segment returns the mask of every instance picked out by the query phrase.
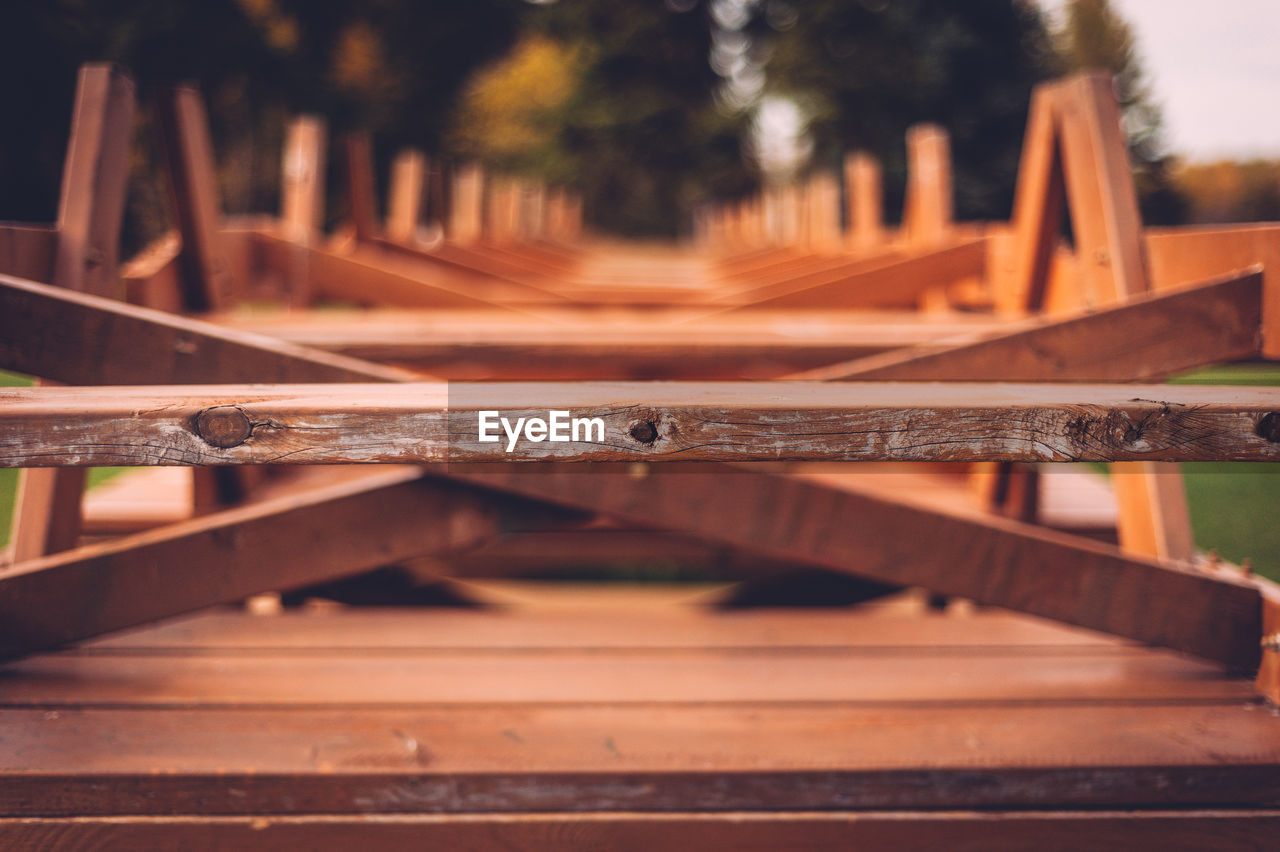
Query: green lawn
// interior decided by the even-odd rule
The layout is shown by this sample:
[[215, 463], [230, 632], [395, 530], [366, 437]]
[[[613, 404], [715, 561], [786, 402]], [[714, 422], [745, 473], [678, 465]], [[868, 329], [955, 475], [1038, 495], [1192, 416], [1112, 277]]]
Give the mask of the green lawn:
[[[1224, 558], [1236, 562], [1249, 557], [1258, 573], [1280, 581], [1280, 466], [1263, 463], [1191, 463], [1183, 465], [1196, 544], [1203, 549], [1216, 549]], [[1175, 382], [1190, 384], [1260, 385], [1280, 385], [1280, 365], [1258, 365], [1251, 364], [1208, 368], [1177, 378]], [[8, 542], [17, 470], [0, 468], [0, 548]], [[90, 471], [89, 488], [120, 472], [125, 468], [101, 468]], [[22, 376], [0, 372], [0, 385], [29, 385], [30, 380]]]

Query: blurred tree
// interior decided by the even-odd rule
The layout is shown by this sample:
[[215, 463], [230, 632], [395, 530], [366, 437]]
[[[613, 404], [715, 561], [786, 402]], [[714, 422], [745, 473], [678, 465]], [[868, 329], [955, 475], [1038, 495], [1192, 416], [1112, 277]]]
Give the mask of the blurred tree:
[[1054, 54], [1037, 5], [1019, 0], [970, 0], [961, 4], [944, 0], [812, 0], [803, 4], [789, 0], [761, 0], [750, 30], [754, 38], [772, 43], [772, 55], [766, 65], [771, 90], [794, 98], [808, 116], [816, 166], [837, 169], [843, 151], [866, 148], [880, 158], [885, 170], [887, 208], [899, 206], [905, 179], [904, 135], [908, 125], [935, 121], [951, 133], [957, 216], [968, 218], [1006, 218], [1009, 214], [1031, 88], [1054, 72]]
[[466, 87], [450, 138], [452, 149], [462, 156], [481, 160], [490, 165], [506, 171], [533, 172], [563, 180], [568, 170], [558, 136], [564, 108], [578, 86], [582, 69], [577, 52], [541, 33], [530, 33], [525, 36], [506, 57], [477, 72]]
[[1192, 223], [1280, 221], [1280, 161], [1270, 160], [1233, 161], [1227, 160], [1213, 163], [1181, 165], [1175, 169], [1173, 176], [1178, 188], [1186, 198]]
[[544, 115], [555, 125], [555, 155], [544, 160], [543, 176], [575, 186], [583, 194], [588, 220], [597, 227], [622, 234], [673, 236], [686, 226], [691, 207], [703, 198], [743, 192], [754, 180], [740, 153], [746, 113], [717, 110], [715, 95], [720, 79], [710, 67], [711, 28], [704, 0], [580, 0], [541, 6], [531, 21], [532, 28], [574, 58], [575, 82], [571, 94]]
[[1173, 162], [1165, 149], [1161, 133], [1162, 117], [1159, 106], [1153, 100], [1138, 55], [1132, 27], [1114, 10], [1109, 0], [1069, 0], [1065, 8], [1064, 22], [1055, 39], [1064, 70], [1104, 69], [1115, 76], [1116, 94], [1122, 110], [1143, 217], [1147, 224], [1178, 224], [1185, 220], [1187, 209], [1171, 173]]
[[[199, 84], [208, 103], [225, 202], [231, 211], [275, 210], [280, 150], [285, 119], [296, 112], [313, 111], [326, 115], [334, 132], [357, 127], [376, 132], [384, 159], [397, 146], [410, 143], [430, 149], [438, 146], [463, 83], [475, 68], [508, 50], [531, 7], [522, 0], [399, 0], [307, 2], [303, 0], [203, 0], [194, 4], [165, 0], [13, 0], [5, 5], [5, 24], [0, 29], [0, 109], [12, 125], [21, 121], [22, 131], [0, 138], [0, 217], [39, 222], [53, 218], [77, 70], [83, 61], [113, 61], [136, 78], [145, 103], [148, 87], [185, 79]], [[141, 134], [125, 238], [128, 251], [164, 227], [166, 216], [148, 133]]]

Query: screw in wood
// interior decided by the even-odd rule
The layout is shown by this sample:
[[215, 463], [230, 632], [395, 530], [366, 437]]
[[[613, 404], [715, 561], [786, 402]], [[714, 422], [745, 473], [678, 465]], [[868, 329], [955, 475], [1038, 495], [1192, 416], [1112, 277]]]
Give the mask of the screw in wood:
[[200, 411], [196, 418], [196, 432], [205, 441], [211, 445], [221, 448], [231, 448], [243, 443], [250, 437], [252, 429], [248, 417], [236, 406], [218, 406]]

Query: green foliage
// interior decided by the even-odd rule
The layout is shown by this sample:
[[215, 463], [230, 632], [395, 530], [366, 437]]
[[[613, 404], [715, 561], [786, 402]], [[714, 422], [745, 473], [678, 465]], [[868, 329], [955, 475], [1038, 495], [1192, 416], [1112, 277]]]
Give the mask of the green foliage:
[[801, 4], [767, 0], [756, 25], [756, 37], [772, 41], [773, 53], [766, 67], [772, 89], [795, 97], [810, 113], [816, 163], [834, 169], [844, 151], [863, 148], [880, 157], [886, 171], [886, 203], [899, 203], [905, 179], [904, 133], [911, 124], [936, 122], [951, 132], [957, 215], [964, 218], [1008, 218], [1031, 88], [1053, 71], [1053, 56], [1039, 11], [1034, 5], [1010, 0], [971, 0], [962, 4], [943, 0], [862, 1], [820, 0]]
[[578, 81], [573, 94], [558, 107], [556, 136], [561, 171], [548, 176], [572, 183], [583, 194], [588, 219], [596, 226], [622, 234], [675, 236], [692, 206], [704, 198], [746, 192], [753, 180], [739, 152], [747, 116], [718, 112], [714, 97], [720, 81], [707, 62], [712, 38], [705, 2], [661, 3], [644, 0], [581, 0], [542, 6], [532, 25], [573, 52], [578, 61]]
[[[5, 5], [5, 25], [0, 28], [0, 68], [7, 83], [0, 90], [0, 110], [23, 129], [0, 136], [0, 219], [51, 221], [56, 213], [58, 188], [78, 65], [88, 61], [113, 61], [135, 76], [144, 103], [152, 86], [186, 80], [197, 82], [205, 96], [220, 167], [221, 190], [229, 213], [277, 209], [280, 149], [286, 118], [308, 110], [324, 115], [335, 132], [358, 128], [374, 131], [385, 153], [407, 143], [431, 150], [438, 148], [459, 90], [472, 71], [508, 49], [531, 7], [521, 0], [400, 0], [307, 2], [303, 0], [203, 0], [196, 2], [129, 0], [107, 3], [86, 0], [18, 0]], [[144, 110], [125, 234], [125, 255], [162, 231], [169, 219]]]

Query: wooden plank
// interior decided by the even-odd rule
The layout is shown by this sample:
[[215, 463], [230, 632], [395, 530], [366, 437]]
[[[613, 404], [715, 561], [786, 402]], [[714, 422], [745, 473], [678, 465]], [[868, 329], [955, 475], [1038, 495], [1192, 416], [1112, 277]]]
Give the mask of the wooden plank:
[[350, 216], [357, 242], [368, 242], [380, 235], [381, 231], [377, 223], [377, 200], [374, 173], [372, 141], [367, 132], [349, 135], [345, 142], [347, 192]]
[[[16, 564], [0, 577], [0, 656], [11, 657], [175, 615], [220, 602], [236, 601], [258, 592], [288, 588], [357, 573], [402, 559], [444, 552], [476, 544], [506, 529], [537, 525], [539, 515], [467, 489], [420, 477], [420, 471], [399, 469], [321, 489], [215, 513], [167, 527]], [[323, 534], [335, 530], [359, 530], [359, 534]]]
[[203, 103], [197, 90], [189, 85], [162, 91], [155, 101], [157, 126], [166, 163], [166, 172], [174, 214], [182, 239], [181, 251], [183, 302], [187, 310], [222, 309], [237, 297], [240, 283], [233, 280], [231, 268], [221, 236], [223, 214], [218, 190], [211, 140]]
[[1255, 690], [1274, 707], [1280, 706], [1280, 586], [1268, 580], [1255, 580], [1262, 595], [1262, 636], [1260, 643], [1262, 650], [1262, 657], [1255, 681]]
[[[340, 608], [317, 612], [290, 609], [269, 617], [246, 618], [242, 611], [219, 609], [107, 637], [65, 652], [93, 657], [157, 652], [165, 655], [258, 653], [268, 648], [282, 654], [421, 654], [435, 656], [457, 650], [629, 652], [635, 650], [699, 653], [748, 650], [780, 656], [800, 652], [880, 655], [895, 658], [912, 654], [931, 656], [952, 654], [1094, 656], [1128, 652], [1132, 644], [1094, 632], [990, 608], [955, 617], [922, 617], [919, 607], [865, 604], [852, 611], [846, 608], [723, 610], [709, 608], [704, 587], [683, 603], [645, 608], [636, 602], [642, 589], [626, 587], [587, 601], [578, 596], [562, 603], [564, 584], [476, 581], [466, 584], [485, 600], [502, 600], [502, 592], [515, 588], [533, 599], [516, 611], [506, 606], [467, 611], [402, 607]], [[618, 614], [625, 602], [625, 618]]]
[[984, 273], [986, 260], [985, 240], [977, 239], [920, 254], [863, 261], [838, 271], [786, 282], [740, 294], [727, 294], [722, 301], [740, 301], [737, 310], [813, 308], [879, 308], [914, 307], [925, 290], [981, 277]]
[[1106, 73], [1085, 73], [1063, 82], [1055, 91], [1061, 123], [1062, 156], [1076, 248], [1081, 260], [1085, 295], [1092, 305], [1124, 299], [1149, 289], [1140, 239], [1141, 221], [1112, 77]]
[[53, 268], [56, 243], [58, 238], [56, 227], [5, 222], [0, 224], [0, 273], [39, 280], [50, 280]]
[[917, 502], [891, 485], [877, 485], [851, 475], [775, 475], [743, 468], [694, 473], [652, 465], [643, 479], [566, 466], [545, 466], [532, 476], [509, 467], [454, 464], [449, 467], [450, 476], [544, 500], [582, 507], [634, 523], [681, 531], [780, 559], [794, 558], [898, 586], [918, 586], [1192, 653], [1249, 671], [1257, 664], [1260, 598], [1255, 586], [1221, 573], [1212, 576], [1123, 553], [1116, 548], [1002, 518]]
[[1058, 84], [1042, 84], [1033, 90], [1019, 168], [1012, 223], [1015, 250], [1010, 276], [995, 279], [993, 290], [997, 308], [1005, 313], [1038, 312], [1044, 305], [1051, 261], [1060, 239], [1061, 216], [1065, 190], [1056, 122]]
[[245, 382], [276, 381], [298, 382], [403, 381], [414, 374], [339, 355], [321, 352], [252, 333], [233, 330], [197, 320], [0, 275], [0, 364], [9, 369], [74, 385], [185, 383], [199, 384], [232, 379]]
[[1145, 246], [1149, 263], [1151, 286], [1155, 289], [1181, 286], [1215, 275], [1261, 263], [1264, 267], [1263, 324], [1262, 355], [1267, 358], [1280, 359], [1280, 282], [1280, 224], [1148, 229], [1145, 233]]
[[296, 312], [239, 312], [206, 317], [220, 325], [258, 333], [314, 348], [377, 361], [408, 364], [438, 376], [456, 379], [574, 379], [775, 378], [904, 346], [976, 339], [996, 332], [1006, 324], [970, 314], [924, 320], [908, 312], [821, 312], [733, 313], [699, 319], [676, 316], [616, 316], [599, 312], [547, 312], [537, 322], [510, 312], [371, 310]]
[[1024, 707], [911, 707], [820, 705], [476, 706], [462, 713], [450, 708], [296, 708], [285, 717], [273, 709], [0, 709], [6, 737], [0, 744], [6, 782], [0, 785], [0, 806], [7, 815], [413, 813], [656, 810], [948, 809], [1054, 807], [1277, 807], [1280, 785], [1274, 766], [1280, 757], [1275, 717], [1239, 706], [1043, 705]]
[[282, 160], [281, 222], [285, 235], [290, 239], [304, 243], [311, 241], [322, 231], [324, 223], [327, 126], [325, 120], [312, 114], [296, 117], [289, 125]]
[[791, 378], [827, 380], [1032, 381], [1152, 381], [1196, 367], [1259, 356], [1262, 312], [1262, 270], [1256, 266], [1246, 273], [1233, 275], [1186, 290], [1140, 295], [1121, 304], [1062, 317], [1034, 318], [1010, 325], [1007, 332], [980, 341], [949, 346], [899, 350], [809, 371]]
[[355, 654], [301, 655], [264, 649], [252, 654], [44, 655], [5, 665], [5, 707], [245, 707], [542, 704], [787, 704], [801, 702], [838, 702], [845, 706], [982, 704], [988, 707], [1057, 702], [1121, 701], [1156, 705], [1180, 701], [1237, 706], [1253, 698], [1251, 680], [1224, 677], [1216, 666], [1142, 648], [1096, 655], [1041, 653], [1025, 649], [1021, 655], [951, 652], [944, 657], [948, 678], [937, 678], [940, 659], [919, 649], [909, 654], [835, 654], [828, 652], [723, 651], [686, 648], [677, 652], [633, 650], [623, 654], [567, 649], [522, 652], [453, 650], [445, 654], [380, 653], [367, 649]]
[[[490, 307], [500, 310], [521, 310], [503, 301], [528, 303], [561, 301], [546, 291], [496, 278], [442, 262], [434, 263], [423, 257], [409, 257], [373, 243], [344, 253], [316, 246], [302, 247], [314, 295], [319, 298], [357, 304], [429, 308], [467, 308]], [[254, 232], [254, 242], [266, 267], [286, 276], [297, 259], [296, 246], [275, 234], [260, 230]]]
[[127, 262], [120, 270], [120, 276], [124, 285], [124, 300], [128, 303], [171, 313], [180, 313], [184, 310], [181, 279], [181, 240], [176, 231], [169, 231], [154, 241]]
[[389, 207], [385, 231], [389, 239], [402, 242], [413, 242], [421, 213], [425, 179], [428, 169], [426, 157], [420, 150], [408, 149], [399, 153], [392, 165]]
[[454, 170], [446, 235], [450, 241], [462, 244], [473, 243], [481, 237], [483, 217], [484, 173], [477, 164], [467, 164]]
[[953, 206], [949, 136], [944, 128], [936, 125], [922, 124], [909, 127], [906, 134], [908, 169], [907, 195], [904, 216], [904, 230], [909, 241], [918, 245], [935, 246], [943, 243], [949, 238], [953, 217]]
[[868, 253], [884, 243], [882, 177], [879, 162], [871, 155], [863, 150], [848, 154], [844, 163], [844, 171], [850, 248], [859, 253]]
[[[133, 80], [106, 64], [86, 64], [80, 70], [70, 136], [63, 171], [52, 266], [40, 276], [59, 288], [101, 295], [118, 295], [119, 285], [116, 275], [119, 237], [122, 226], [135, 101]], [[77, 540], [81, 523], [80, 502], [85, 486], [85, 472], [34, 470], [20, 474], [15, 500], [12, 551], [15, 562], [73, 547]], [[69, 348], [82, 348], [85, 338], [75, 338]]]
[[0, 841], [14, 848], [169, 848], [207, 845], [248, 850], [351, 848], [372, 843], [383, 850], [434, 848], [465, 849], [646, 849], [667, 847], [793, 850], [844, 850], [852, 847], [908, 850], [1033, 847], [1047, 851], [1085, 848], [1258, 848], [1273, 838], [1280, 821], [1276, 810], [1223, 810], [1203, 811], [1067, 811], [990, 813], [968, 812], [834, 812], [600, 813], [393, 815], [230, 817], [116, 817], [0, 819]]
[[[1280, 388], [1119, 385], [920, 384], [779, 382], [599, 383], [415, 383], [391, 385], [233, 385], [84, 388], [9, 388], [0, 390], [0, 466], [284, 464], [469, 461], [739, 461], [756, 460], [895, 461], [1082, 461], [1279, 460]], [[521, 433], [516, 420], [550, 422], [551, 411], [564, 411], [551, 441], [545, 431]], [[515, 436], [504, 439], [500, 418], [506, 418]], [[571, 418], [584, 430], [573, 440]], [[480, 440], [482, 410], [489, 414]]]
[[65, 288], [106, 296], [120, 295], [116, 275], [120, 231], [122, 226], [135, 102], [133, 82], [128, 76], [108, 65], [87, 63], [80, 70], [71, 134], [63, 170], [57, 227], [58, 233], [51, 283]]

